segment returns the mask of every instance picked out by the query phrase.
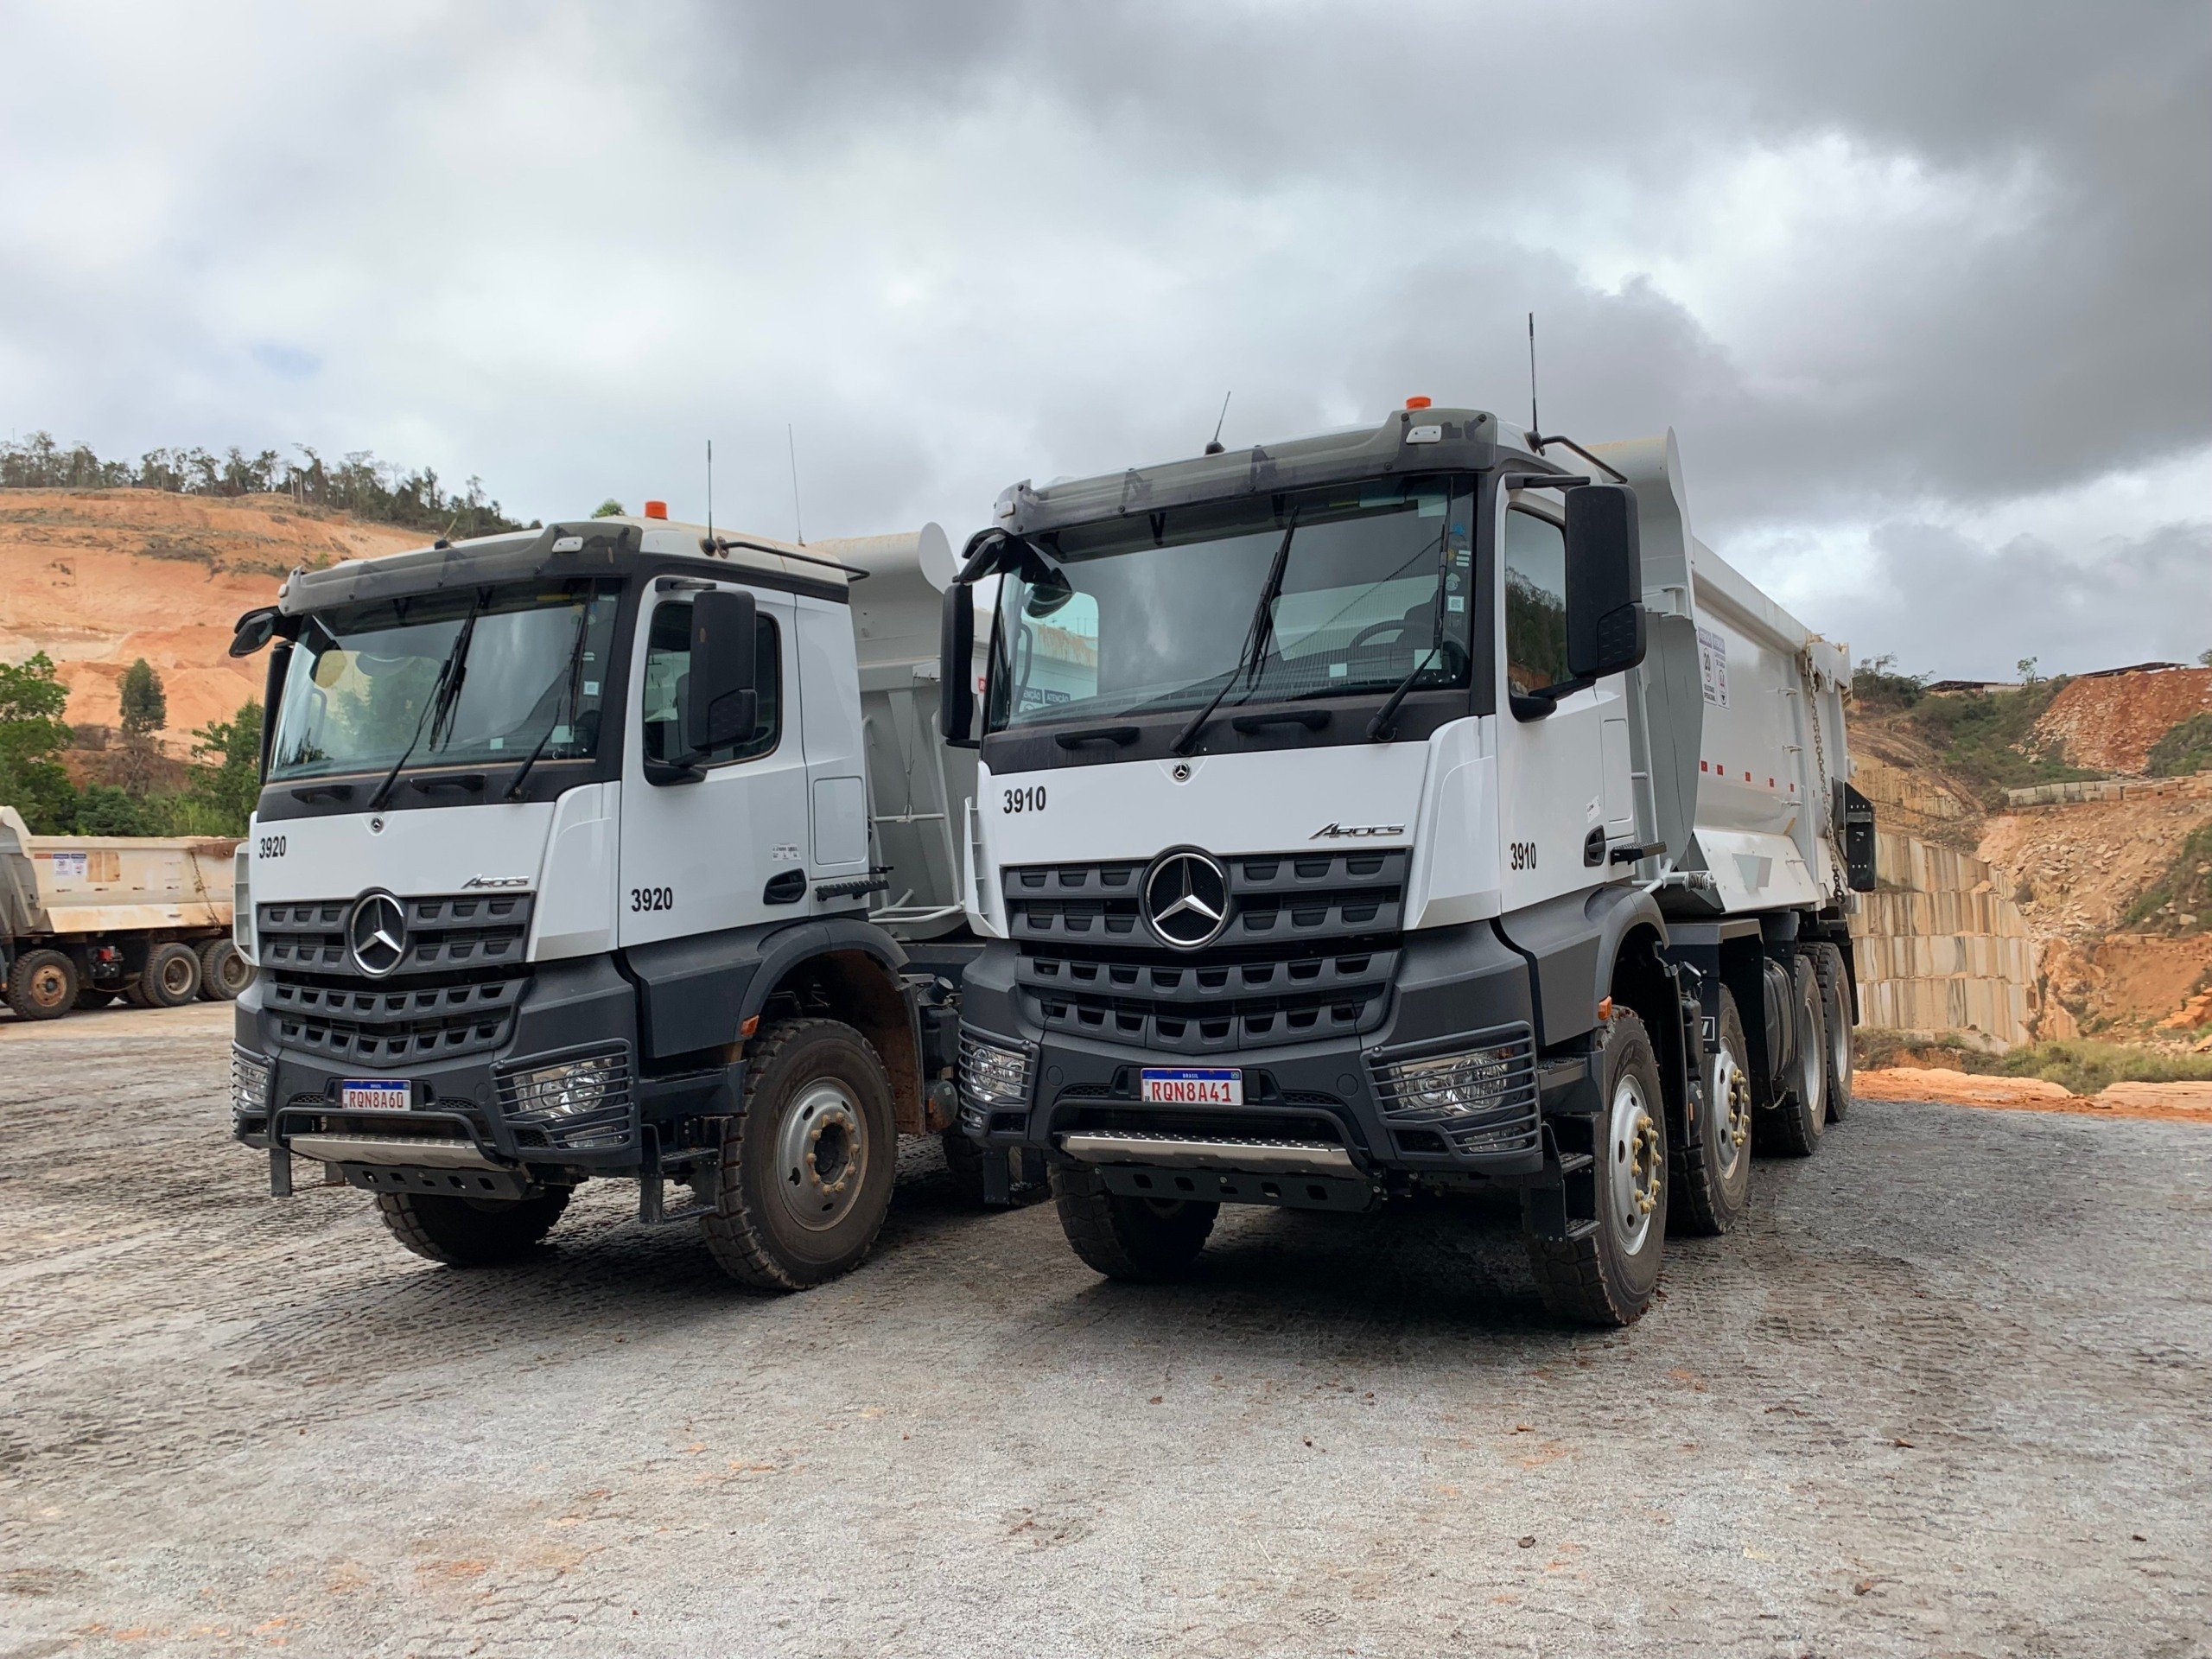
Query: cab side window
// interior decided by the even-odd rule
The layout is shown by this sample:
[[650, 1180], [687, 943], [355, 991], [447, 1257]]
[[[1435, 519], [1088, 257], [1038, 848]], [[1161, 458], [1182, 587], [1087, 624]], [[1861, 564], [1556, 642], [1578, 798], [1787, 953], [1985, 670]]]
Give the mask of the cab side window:
[[[689, 600], [663, 602], [653, 611], [645, 655], [641, 708], [643, 755], [651, 763], [673, 762], [687, 756], [689, 746], [683, 728], [689, 681], [691, 604]], [[779, 632], [775, 620], [764, 613], [757, 617], [757, 659], [760, 668], [757, 722], [750, 736], [690, 763], [697, 766], [718, 766], [759, 758], [775, 750], [779, 738], [780, 667]]]
[[1517, 509], [1507, 512], [1503, 541], [1505, 640], [1509, 690], [1525, 695], [1567, 680], [1564, 537], [1560, 526], [1535, 514]]

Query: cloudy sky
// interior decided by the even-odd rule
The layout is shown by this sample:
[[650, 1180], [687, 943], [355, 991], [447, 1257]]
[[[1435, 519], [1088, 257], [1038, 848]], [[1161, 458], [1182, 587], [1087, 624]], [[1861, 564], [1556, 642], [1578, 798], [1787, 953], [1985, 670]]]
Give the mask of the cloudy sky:
[[1012, 480], [1104, 470], [1195, 452], [1231, 391], [1225, 440], [1237, 445], [1382, 416], [1407, 395], [1524, 410], [1523, 314], [1538, 313], [1545, 424], [1588, 440], [1677, 429], [1698, 530], [1824, 632], [1943, 676], [2081, 669], [2212, 649], [2212, 8], [2201, 0], [1708, 4], [1019, 3], [1017, 0], [820, 0], [716, 3], [37, 4], [0, 2], [0, 425], [130, 453], [159, 443], [362, 449], [485, 483], [524, 518], [662, 494], [682, 517], [704, 512], [703, 442], [715, 441], [717, 519], [790, 531], [789, 423], [810, 537], [942, 522], [957, 542]]

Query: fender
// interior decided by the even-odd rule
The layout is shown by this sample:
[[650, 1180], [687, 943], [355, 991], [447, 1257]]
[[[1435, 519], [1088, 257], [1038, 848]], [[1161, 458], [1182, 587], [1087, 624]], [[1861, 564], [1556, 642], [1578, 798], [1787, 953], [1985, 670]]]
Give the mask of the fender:
[[1499, 935], [1528, 961], [1535, 998], [1541, 1042], [1547, 1048], [1586, 1034], [1597, 1027], [1599, 1005], [1610, 993], [1619, 950], [1630, 931], [1649, 925], [1663, 949], [1669, 935], [1653, 897], [1631, 885], [1617, 883], [1583, 892], [1568, 893], [1497, 918]]
[[1630, 932], [1643, 925], [1651, 928], [1662, 951], [1670, 943], [1669, 931], [1652, 895], [1633, 886], [1610, 886], [1591, 894], [1586, 914], [1598, 928], [1597, 971], [1593, 987], [1592, 1024], [1595, 1020], [1595, 1001], [1609, 995], [1621, 948]]
[[860, 951], [882, 964], [895, 979], [906, 964], [905, 952], [884, 930], [856, 917], [833, 917], [783, 924], [759, 925], [652, 943], [624, 952], [624, 966], [639, 991], [641, 1045], [646, 1058], [656, 1060], [734, 1045], [746, 1021], [760, 1014], [769, 995], [792, 969], [808, 958], [838, 951]]

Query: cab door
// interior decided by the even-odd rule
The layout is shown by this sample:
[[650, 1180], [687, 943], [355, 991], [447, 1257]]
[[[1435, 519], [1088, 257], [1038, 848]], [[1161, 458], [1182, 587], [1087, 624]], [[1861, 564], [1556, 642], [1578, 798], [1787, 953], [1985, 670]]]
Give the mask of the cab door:
[[1501, 897], [1507, 912], [1602, 883], [1610, 876], [1609, 849], [1613, 842], [1632, 838], [1625, 701], [1618, 676], [1567, 694], [1548, 706], [1527, 695], [1567, 680], [1564, 534], [1559, 520], [1533, 504], [1514, 503], [1503, 513], [1498, 540], [1503, 577], [1500, 601], [1506, 697], [1502, 700], [1499, 720]]
[[689, 750], [684, 726], [692, 599], [706, 588], [739, 589], [741, 582], [660, 578], [648, 593], [639, 616], [622, 793], [617, 931], [622, 947], [796, 918], [810, 908], [804, 849], [808, 837], [807, 778], [797, 711], [799, 679], [792, 601], [788, 594], [755, 589], [759, 702], [755, 728], [745, 739], [689, 764], [696, 776], [686, 780], [677, 765]]

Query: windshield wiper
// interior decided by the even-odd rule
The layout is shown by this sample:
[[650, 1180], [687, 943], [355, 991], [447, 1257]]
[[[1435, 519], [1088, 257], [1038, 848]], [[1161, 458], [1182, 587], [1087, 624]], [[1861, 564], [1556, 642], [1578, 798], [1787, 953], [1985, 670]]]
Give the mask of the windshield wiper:
[[472, 600], [471, 607], [442, 664], [408, 745], [367, 803], [365, 810], [380, 811], [398, 777], [421, 743], [427, 721], [435, 747], [437, 732], [444, 725], [457, 701], [466, 654], [482, 603], [480, 588]]
[[1274, 632], [1273, 609], [1285, 577], [1287, 557], [1299, 522], [1301, 508], [1294, 509], [1266, 579], [1240, 656], [1216, 695], [1184, 728], [1171, 746], [1172, 753], [1186, 754], [1241, 673], [1254, 683]]
[[1430, 647], [1416, 655], [1414, 666], [1398, 683], [1370, 723], [1365, 735], [1370, 741], [1387, 741], [1394, 734], [1395, 714], [1421, 674], [1440, 665], [1451, 652], [1463, 650], [1458, 641], [1443, 635], [1440, 613]]
[[588, 611], [588, 601], [578, 607], [575, 633], [572, 645], [569, 671], [563, 685], [562, 702], [557, 704], [546, 728], [503, 797], [509, 803], [518, 800], [529, 776], [562, 722], [561, 715], [568, 713], [573, 721]]

